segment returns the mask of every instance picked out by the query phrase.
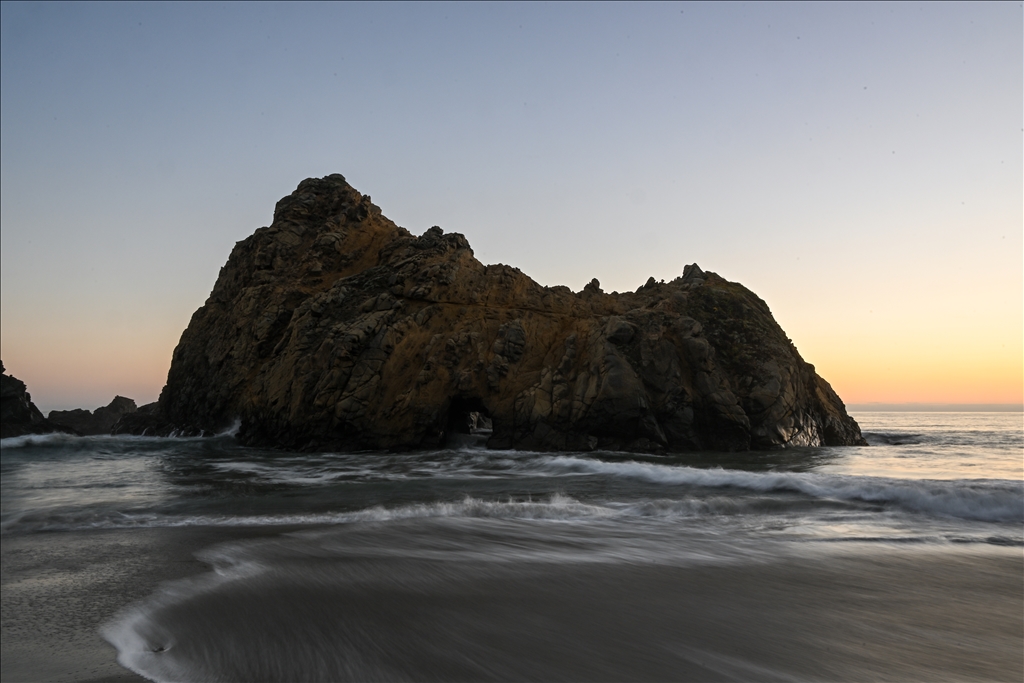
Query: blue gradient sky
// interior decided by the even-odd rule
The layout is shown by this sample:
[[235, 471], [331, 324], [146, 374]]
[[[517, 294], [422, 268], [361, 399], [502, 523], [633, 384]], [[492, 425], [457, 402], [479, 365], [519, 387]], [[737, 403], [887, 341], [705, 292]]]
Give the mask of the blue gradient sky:
[[847, 401], [1020, 402], [1024, 393], [1024, 154], [1024, 46], [1021, 3], [923, 4], [342, 4], [2, 4], [0, 110], [0, 352], [9, 372], [26, 381], [40, 408], [96, 407], [120, 392], [142, 402], [154, 401], [166, 376], [170, 355], [192, 312], [203, 303], [233, 244], [270, 222], [274, 204], [304, 178], [340, 172], [399, 224], [419, 234], [434, 223], [467, 236], [481, 262], [514, 264], [543, 284], [578, 288], [596, 276], [606, 290], [634, 289], [650, 277], [671, 279], [692, 261], [751, 288], [765, 299], [801, 352]]

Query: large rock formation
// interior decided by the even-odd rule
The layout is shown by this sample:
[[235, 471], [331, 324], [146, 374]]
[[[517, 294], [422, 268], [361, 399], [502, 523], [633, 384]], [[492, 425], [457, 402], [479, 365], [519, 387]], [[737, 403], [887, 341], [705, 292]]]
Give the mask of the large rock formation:
[[0, 360], [0, 438], [6, 438], [34, 434], [42, 434], [67, 431], [47, 420], [34, 404], [24, 382], [6, 373], [6, 369]]
[[236, 244], [205, 305], [194, 314], [177, 347], [159, 404], [162, 427], [149, 416], [150, 433], [219, 431], [240, 420], [238, 436], [244, 443], [308, 449], [377, 449], [434, 447], [454, 431], [466, 431], [468, 413], [483, 413], [494, 421], [489, 447], [541, 449], [722, 450], [864, 443], [858, 427], [830, 386], [800, 356], [761, 299], [743, 287], [691, 265], [673, 282], [649, 281], [634, 293], [604, 293], [596, 279], [577, 294], [564, 287], [542, 287], [514, 267], [477, 262], [465, 237], [433, 227], [418, 237], [395, 225], [339, 175], [305, 180], [276, 206], [273, 223]]
[[77, 409], [65, 411], [51, 411], [47, 417], [51, 423], [67, 428], [81, 435], [93, 435], [110, 434], [113, 426], [125, 415], [135, 412], [137, 408], [135, 400], [117, 395], [107, 406], [98, 408], [91, 412], [85, 409]]

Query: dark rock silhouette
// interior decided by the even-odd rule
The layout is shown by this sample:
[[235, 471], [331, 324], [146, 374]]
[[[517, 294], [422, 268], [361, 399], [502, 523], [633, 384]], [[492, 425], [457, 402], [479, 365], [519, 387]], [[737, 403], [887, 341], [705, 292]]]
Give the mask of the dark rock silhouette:
[[577, 294], [564, 287], [542, 287], [512, 266], [480, 264], [462, 234], [446, 234], [435, 225], [418, 238], [388, 220], [372, 202], [337, 175], [305, 180], [276, 206], [273, 223], [235, 245], [205, 305], [194, 314], [173, 355], [168, 380], [147, 429], [217, 432], [240, 420], [239, 439], [245, 443], [304, 449], [392, 449], [436, 446], [471, 423], [470, 415], [491, 419], [490, 447], [585, 450], [599, 448], [658, 451], [766, 449], [786, 446], [864, 444], [859, 428], [831, 387], [800, 356], [762, 300], [743, 287], [691, 264], [671, 283], [650, 280], [633, 293], [604, 293], [596, 279]]
[[91, 435], [110, 434], [113, 426], [123, 415], [135, 412], [137, 408], [135, 401], [129, 398], [119, 396], [115, 396], [111, 403], [92, 412], [84, 409], [77, 409], [65, 411], [51, 411], [47, 417], [51, 423], [67, 428], [81, 435]]
[[188, 435], [199, 435], [204, 433], [200, 430], [192, 429], [181, 429], [177, 427], [166, 418], [160, 410], [158, 402], [154, 402], [140, 407], [135, 411], [124, 413], [110, 429], [110, 434], [129, 434], [153, 436]]
[[12, 376], [8, 375], [2, 361], [0, 361], [0, 438], [6, 438], [34, 434], [42, 434], [69, 431], [48, 421], [32, 402], [25, 383]]

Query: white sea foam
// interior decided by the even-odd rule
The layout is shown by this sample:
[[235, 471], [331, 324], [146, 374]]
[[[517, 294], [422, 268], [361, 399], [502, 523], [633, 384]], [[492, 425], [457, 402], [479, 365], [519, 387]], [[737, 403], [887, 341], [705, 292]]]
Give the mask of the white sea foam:
[[677, 520], [703, 518], [758, 518], [765, 515], [871, 514], [848, 507], [851, 501], [890, 506], [915, 513], [988, 522], [1016, 522], [1024, 518], [1022, 486], [1011, 483], [882, 480], [878, 478], [818, 475], [802, 473], [756, 473], [726, 470], [703, 470], [628, 462], [614, 463], [562, 457], [552, 458], [552, 466], [614, 473], [669, 485], [748, 490], [766, 494], [789, 493], [808, 497], [802, 505], [799, 498], [781, 498], [771, 495], [717, 495], [685, 493], [630, 501], [581, 501], [560, 493], [537, 498], [489, 500], [467, 495], [460, 500], [417, 503], [390, 507], [379, 505], [353, 511], [275, 514], [165, 514], [157, 512], [125, 512], [117, 509], [61, 510], [4, 516], [3, 532], [208, 526], [223, 527], [306, 526], [371, 523], [432, 518], [486, 518], [516, 520], [575, 521]]
[[706, 469], [635, 462], [612, 462], [567, 456], [555, 456], [548, 459], [549, 466], [554, 470], [593, 474], [613, 475], [663, 484], [721, 488], [731, 487], [762, 492], [792, 491], [816, 498], [896, 505], [909, 511], [967, 519], [998, 522], [1024, 522], [1024, 482], [1012, 482], [1004, 480], [907, 480], [876, 477], [786, 472], [758, 472], [718, 469]]
[[156, 436], [134, 435], [125, 434], [111, 435], [106, 434], [81, 436], [73, 434], [55, 432], [48, 434], [32, 434], [0, 439], [0, 450], [36, 447], [57, 447], [69, 445], [87, 445], [91, 443], [111, 442], [116, 443], [122, 442], [126, 443], [137, 442], [149, 443], [172, 442], [186, 442], [200, 440], [209, 437]]
[[587, 504], [561, 494], [555, 494], [541, 500], [525, 500], [489, 501], [467, 496], [463, 500], [455, 502], [436, 502], [389, 508], [378, 506], [349, 514], [346, 521], [382, 521], [434, 517], [457, 517], [562, 520], [592, 518], [607, 518], [621, 515], [615, 509], [605, 505]]
[[619, 517], [633, 514], [628, 506], [610, 506], [582, 503], [568, 496], [556, 494], [543, 499], [492, 501], [467, 496], [460, 501], [423, 503], [394, 507], [374, 506], [359, 511], [269, 515], [174, 515], [152, 512], [126, 513], [118, 510], [56, 511], [52, 513], [18, 514], [4, 520], [4, 533], [20, 528], [27, 531], [50, 531], [80, 529], [164, 528], [197, 526], [242, 527], [318, 525], [344, 524], [426, 518], [484, 518], [558, 520]]
[[233, 437], [237, 436], [241, 426], [241, 418], [236, 418], [232, 424], [228, 427], [222, 431], [217, 433], [216, 436], [228, 436]]
[[197, 670], [194, 662], [184, 661], [175, 656], [175, 639], [172, 633], [162, 626], [156, 616], [164, 609], [217, 590], [230, 581], [252, 577], [265, 572], [267, 567], [243, 553], [232, 552], [232, 546], [204, 550], [200, 557], [214, 568], [212, 573], [166, 582], [148, 599], [125, 607], [99, 628], [100, 635], [118, 651], [117, 661], [123, 666], [146, 678], [160, 683], [185, 680], [204, 680], [210, 677], [208, 672]]
[[88, 438], [70, 434], [62, 433], [52, 433], [50, 434], [34, 434], [11, 437], [0, 439], [0, 449], [6, 450], [8, 449], [23, 448], [35, 446], [52, 445], [59, 445], [76, 441]]

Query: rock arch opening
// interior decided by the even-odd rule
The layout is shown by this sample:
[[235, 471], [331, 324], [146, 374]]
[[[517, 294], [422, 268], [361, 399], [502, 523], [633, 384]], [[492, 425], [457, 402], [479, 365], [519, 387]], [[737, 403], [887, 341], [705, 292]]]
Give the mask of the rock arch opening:
[[492, 431], [491, 416], [481, 400], [475, 397], [455, 397], [451, 402], [448, 409], [441, 441], [442, 446], [457, 447], [463, 446], [476, 447], [484, 447]]

